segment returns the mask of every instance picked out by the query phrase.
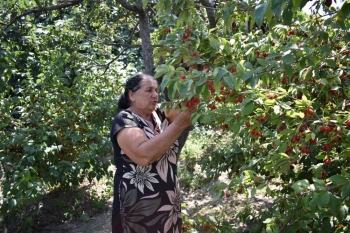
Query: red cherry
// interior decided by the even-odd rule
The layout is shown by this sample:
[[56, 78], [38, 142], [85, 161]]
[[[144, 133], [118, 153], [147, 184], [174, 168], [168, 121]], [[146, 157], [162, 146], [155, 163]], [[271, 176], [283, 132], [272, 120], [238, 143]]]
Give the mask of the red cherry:
[[326, 158], [324, 161], [325, 165], [330, 165], [331, 161], [329, 158]]
[[314, 113], [314, 112], [312, 108], [308, 108], [308, 110], [307, 110], [309, 115], [315, 114]]
[[248, 129], [250, 126], [250, 122], [246, 122], [245, 124]]
[[287, 77], [285, 75], [282, 79], [282, 84], [286, 84], [287, 82]]
[[293, 148], [289, 146], [287, 146], [286, 151], [285, 153], [288, 154], [292, 152], [293, 150]]
[[236, 71], [236, 67], [233, 67], [230, 71], [231, 73], [235, 73]]
[[181, 80], [186, 79], [186, 75], [185, 74], [181, 74], [180, 77], [180, 79], [183, 79]]
[[241, 194], [242, 193], [242, 189], [241, 188], [237, 190], [237, 193]]
[[316, 144], [317, 140], [316, 138], [312, 139], [312, 138], [309, 140], [310, 144]]
[[330, 7], [332, 4], [332, 0], [325, 0], [324, 4], [328, 7]]
[[326, 131], [325, 127], [322, 126], [320, 129], [320, 133], [324, 133]]
[[350, 120], [348, 120], [346, 124], [346, 128], [349, 128], [350, 130]]
[[233, 22], [232, 24], [232, 28], [236, 28], [237, 26], [236, 22]]
[[326, 152], [331, 150], [332, 146], [329, 144], [325, 144], [323, 147], [323, 148]]
[[186, 31], [187, 34], [190, 34], [191, 33], [191, 29], [189, 28], [187, 28]]
[[230, 197], [230, 193], [227, 191], [225, 194], [226, 198], [229, 198]]
[[279, 131], [283, 131], [285, 127], [285, 124], [281, 124], [278, 129]]
[[166, 28], [165, 31], [166, 33], [170, 33], [171, 31], [171, 29], [170, 28]]

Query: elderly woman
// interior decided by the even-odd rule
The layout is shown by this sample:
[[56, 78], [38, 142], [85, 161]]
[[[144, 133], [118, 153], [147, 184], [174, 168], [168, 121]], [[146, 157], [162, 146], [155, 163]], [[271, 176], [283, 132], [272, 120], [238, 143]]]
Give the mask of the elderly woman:
[[114, 179], [114, 197], [112, 219], [112, 233], [154, 233], [181, 232], [182, 218], [180, 204], [181, 204], [177, 173], [178, 151], [178, 144], [177, 139], [183, 131], [191, 124], [189, 116], [197, 110], [195, 105], [184, 111], [177, 112], [173, 110], [165, 113], [157, 108], [158, 100], [158, 83], [151, 75], [137, 74], [126, 81], [124, 93], [120, 97], [118, 104], [118, 113], [115, 117], [110, 132], [114, 150], [114, 160], [117, 168]]

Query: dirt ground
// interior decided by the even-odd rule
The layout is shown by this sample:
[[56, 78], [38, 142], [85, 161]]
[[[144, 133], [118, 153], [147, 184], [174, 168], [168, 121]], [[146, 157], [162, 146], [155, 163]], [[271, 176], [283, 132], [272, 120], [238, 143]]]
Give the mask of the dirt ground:
[[[183, 202], [187, 204], [184, 208], [192, 219], [199, 215], [205, 216], [208, 213], [213, 213], [213, 211], [225, 211], [229, 213], [235, 212], [239, 209], [245, 208], [248, 204], [253, 209], [257, 209], [262, 205], [268, 205], [272, 202], [262, 195], [257, 195], [248, 199], [238, 193], [234, 193], [228, 198], [224, 197], [220, 199], [216, 200], [212, 197], [209, 187], [198, 187], [197, 191], [195, 192], [186, 188], [182, 189]], [[111, 217], [113, 197], [112, 197], [107, 200], [105, 212], [95, 214], [86, 221], [81, 220], [77, 220], [61, 223], [63, 222], [55, 222], [37, 231], [41, 233], [111, 233]], [[242, 232], [247, 226], [238, 222], [237, 221], [237, 226], [241, 226]], [[223, 176], [216, 182], [225, 181], [227, 177]]]
[[[84, 203], [81, 199], [89, 200], [91, 197], [80, 198], [79, 206], [75, 205], [77, 193], [73, 191], [68, 193], [56, 192], [51, 193], [38, 204], [41, 206], [40, 213], [34, 219], [34, 226], [31, 232], [40, 233], [111, 233], [111, 217], [113, 197], [110, 197], [105, 203], [102, 211], [97, 212], [90, 206], [89, 202]], [[265, 197], [258, 194], [253, 197], [248, 199], [237, 193], [232, 192], [230, 198], [223, 197], [215, 201], [209, 188], [214, 184], [211, 184], [205, 187], [195, 187], [195, 191], [186, 187], [182, 188], [182, 192], [183, 202], [187, 205], [182, 209], [185, 209], [191, 219], [195, 219], [199, 215], [203, 216], [214, 211], [227, 213], [230, 217], [229, 221], [232, 221], [233, 213], [240, 209], [248, 207], [256, 210], [260, 205], [268, 205], [272, 202]], [[76, 220], [76, 217], [69, 221], [64, 221], [62, 217], [62, 206], [66, 207], [68, 212], [75, 208], [79, 208], [80, 212], [86, 212], [86, 218]], [[90, 190], [92, 185], [86, 182], [80, 189], [80, 194], [82, 190]], [[13, 232], [10, 227], [8, 230], [0, 229], [0, 233], [9, 233]], [[227, 181], [227, 178], [223, 175], [217, 182]], [[248, 227], [238, 221], [237, 224], [242, 229]], [[106, 187], [107, 183], [102, 183], [98, 186], [102, 189]], [[37, 209], [38, 203], [36, 203], [31, 209]], [[28, 210], [30, 211], [31, 207], [29, 205]], [[24, 233], [29, 231], [22, 230]]]

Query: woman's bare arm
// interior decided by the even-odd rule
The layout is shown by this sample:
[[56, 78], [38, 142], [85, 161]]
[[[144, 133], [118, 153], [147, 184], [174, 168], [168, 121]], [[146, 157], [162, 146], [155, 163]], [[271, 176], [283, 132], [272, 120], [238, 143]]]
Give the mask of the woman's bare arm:
[[176, 139], [180, 136], [184, 129], [185, 129], [191, 125], [190, 118], [192, 113], [196, 112], [196, 105], [184, 111], [177, 113], [173, 120], [172, 124], [171, 124], [160, 134], [151, 139], [148, 139], [142, 129], [138, 128], [125, 128], [118, 132], [116, 136], [118, 143], [121, 148], [128, 156], [131, 160], [137, 164], [142, 166], [146, 166], [160, 158], [173, 144]]

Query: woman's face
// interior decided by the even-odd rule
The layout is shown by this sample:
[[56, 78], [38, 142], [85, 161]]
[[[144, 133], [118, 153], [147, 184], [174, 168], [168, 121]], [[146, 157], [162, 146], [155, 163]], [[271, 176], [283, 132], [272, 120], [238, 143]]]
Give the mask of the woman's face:
[[135, 92], [130, 92], [129, 95], [131, 102], [131, 107], [135, 108], [139, 111], [141, 111], [146, 114], [150, 114], [151, 113], [156, 109], [158, 101], [158, 84], [156, 80], [149, 78], [145, 78], [142, 82], [140, 88]]

